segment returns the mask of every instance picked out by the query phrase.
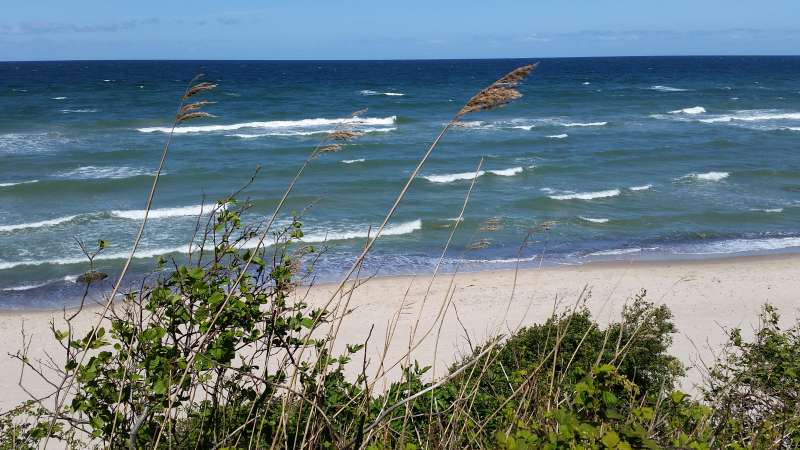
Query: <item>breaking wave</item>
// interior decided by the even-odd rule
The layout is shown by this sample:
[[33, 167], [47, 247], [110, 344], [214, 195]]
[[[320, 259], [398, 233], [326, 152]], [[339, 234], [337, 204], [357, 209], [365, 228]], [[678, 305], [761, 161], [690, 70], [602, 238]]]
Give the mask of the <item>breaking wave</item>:
[[556, 195], [550, 195], [549, 198], [556, 200], [590, 200], [602, 198], [607, 198], [619, 196], [622, 192], [618, 189], [609, 189], [611, 190], [596, 191], [592, 192], [574, 193], [568, 193]]
[[[338, 125], [348, 125], [356, 127], [387, 125], [391, 125], [396, 123], [397, 117], [395, 116], [380, 118], [366, 118], [352, 117], [335, 119], [317, 118], [313, 119], [248, 122], [225, 125], [214, 125], [181, 127], [175, 128], [174, 132], [182, 134], [189, 133], [205, 133], [210, 132], [233, 131], [244, 129], [285, 130], [292, 130], [299, 131], [306, 129], [320, 127], [326, 127]], [[156, 132], [169, 133], [173, 129], [169, 127], [146, 127], [136, 129], [144, 133], [151, 133]], [[320, 129], [315, 132], [323, 132]]]

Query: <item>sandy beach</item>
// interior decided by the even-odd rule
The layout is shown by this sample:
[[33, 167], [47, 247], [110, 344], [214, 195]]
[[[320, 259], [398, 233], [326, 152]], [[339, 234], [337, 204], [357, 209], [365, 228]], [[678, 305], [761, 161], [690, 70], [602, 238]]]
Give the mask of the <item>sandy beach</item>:
[[[336, 345], [342, 349], [345, 343], [362, 343], [372, 331], [367, 350], [371, 371], [378, 366], [391, 322], [397, 317], [394, 335], [386, 353], [385, 363], [390, 367], [403, 360], [411, 342], [409, 338], [419, 318], [414, 340], [412, 358], [433, 366], [432, 376], [443, 375], [447, 366], [470, 350], [468, 346], [483, 343], [488, 337], [511, 332], [519, 327], [544, 321], [556, 307], [560, 309], [571, 307], [585, 287], [590, 293], [586, 305], [601, 323], [615, 319], [626, 301], [645, 288], [649, 301], [669, 305], [679, 332], [674, 337], [672, 352], [690, 367], [682, 388], [691, 390], [701, 379], [701, 366], [713, 362], [713, 353], [725, 340], [725, 328], [741, 327], [745, 336], [752, 335], [762, 303], [769, 302], [778, 308], [787, 324], [799, 319], [800, 315], [796, 294], [800, 291], [800, 255], [770, 255], [691, 261], [593, 263], [579, 266], [478, 272], [440, 275], [431, 284], [431, 275], [372, 278], [356, 289], [349, 303], [350, 314], [344, 319]], [[30, 340], [30, 356], [36, 358], [58, 357], [59, 350], [49, 329], [50, 319], [61, 319], [62, 311], [7, 311], [0, 314], [0, 410], [4, 410], [28, 398], [18, 384], [21, 366], [7, 354], [16, 352], [22, 345], [21, 326]], [[319, 285], [297, 291], [313, 305], [325, 304], [334, 285]], [[85, 308], [77, 323], [77, 328], [96, 323], [97, 307]], [[33, 392], [42, 392], [43, 386], [29, 373], [22, 380]], [[390, 379], [398, 373], [396, 366], [386, 378]]]

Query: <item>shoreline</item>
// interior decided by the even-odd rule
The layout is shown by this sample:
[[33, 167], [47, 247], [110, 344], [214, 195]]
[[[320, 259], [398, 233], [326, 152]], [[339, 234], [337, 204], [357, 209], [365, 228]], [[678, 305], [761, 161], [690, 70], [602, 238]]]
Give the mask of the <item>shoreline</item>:
[[[495, 270], [472, 272], [440, 273], [431, 284], [430, 274], [377, 277], [368, 280], [355, 291], [349, 305], [353, 312], [345, 317], [335, 348], [343, 351], [345, 344], [362, 343], [371, 334], [368, 357], [374, 369], [382, 356], [378, 349], [387, 348], [385, 359], [392, 367], [384, 381], [395, 379], [411, 338], [411, 329], [418, 324], [420, 330], [414, 339], [416, 347], [411, 358], [434, 367], [430, 376], [441, 376], [449, 365], [469, 352], [469, 348], [499, 334], [508, 335], [520, 327], [542, 322], [548, 318], [556, 305], [559, 310], [572, 307], [586, 285], [592, 294], [584, 303], [601, 325], [617, 318], [626, 301], [646, 288], [648, 301], [669, 306], [677, 329], [670, 351], [689, 368], [681, 387], [691, 392], [702, 379], [702, 366], [712, 363], [714, 353], [726, 340], [725, 328], [740, 327], [745, 338], [751, 337], [762, 304], [769, 302], [777, 307], [786, 325], [800, 318], [800, 303], [795, 298], [800, 289], [800, 254], [780, 254], [682, 261], [605, 261], [572, 266]], [[22, 343], [20, 328], [24, 322], [33, 358], [44, 357], [46, 353], [58, 355], [58, 347], [49, 328], [49, 320], [61, 318], [62, 310], [0, 310], [0, 362], [0, 390], [6, 394], [0, 401], [0, 412], [26, 398], [17, 384], [20, 368], [7, 354], [17, 352]], [[323, 305], [338, 284], [324, 283], [309, 287], [301, 285], [295, 296], [306, 296], [308, 305]], [[88, 304], [75, 323], [77, 330], [93, 325], [99, 307]], [[389, 345], [384, 340], [391, 328], [389, 322], [396, 318], [396, 334]], [[34, 393], [45, 387], [27, 379]], [[430, 296], [424, 298], [430, 283]], [[428, 337], [420, 339], [426, 330]]]
[[[481, 264], [473, 262], [465, 269], [455, 271], [443, 269], [437, 274], [437, 278], [450, 276], [454, 274], [469, 274], [484, 273], [495, 274], [516, 271], [528, 271], [577, 270], [581, 268], [616, 268], [628, 267], [632, 265], [655, 268], [662, 267], [670, 267], [676, 265], [720, 265], [762, 261], [797, 259], [800, 268], [800, 247], [795, 252], [788, 249], [750, 254], [730, 254], [708, 255], [703, 254], [693, 255], [675, 255], [675, 258], [642, 258], [637, 255], [632, 255], [627, 259], [620, 259], [599, 258], [576, 263], [569, 263], [525, 261], [521, 261], [517, 269], [514, 262], [502, 263], [503, 267], [498, 267], [498, 262], [488, 269], [474, 269]], [[64, 308], [33, 307], [5, 308], [0, 304], [0, 317], [27, 314], [62, 312]], [[382, 274], [374, 276], [369, 280], [409, 280], [422, 277], [427, 278], [433, 275], [432, 271], [413, 273]], [[318, 289], [339, 285], [340, 278], [315, 282], [312, 287]], [[73, 311], [78, 308], [79, 298], [76, 298], [66, 304], [75, 305], [66, 307], [66, 311]], [[93, 295], [91, 290], [84, 309], [99, 306], [88, 304]], [[97, 297], [96, 288], [93, 296]], [[301, 287], [308, 288], [305, 284]]]

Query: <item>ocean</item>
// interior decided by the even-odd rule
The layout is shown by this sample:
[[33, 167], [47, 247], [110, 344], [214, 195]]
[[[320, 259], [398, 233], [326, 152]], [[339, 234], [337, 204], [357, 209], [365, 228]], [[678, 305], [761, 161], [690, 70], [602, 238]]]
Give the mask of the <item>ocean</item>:
[[[317, 281], [335, 280], [349, 267], [372, 226], [378, 225], [421, 155], [447, 121], [477, 91], [515, 67], [535, 60], [493, 60], [290, 62], [231, 61], [2, 62], [0, 70], [0, 308], [49, 308], [73, 305], [84, 289], [75, 279], [89, 267], [76, 241], [109, 243], [96, 261], [96, 268], [114, 276], [119, 270], [142, 218], [147, 192], [180, 94], [192, 77], [202, 72], [219, 87], [206, 98], [218, 102], [205, 109], [218, 117], [189, 123], [176, 132], [148, 227], [129, 279], [136, 282], [153, 269], [155, 255], [181, 257], [193, 235], [202, 204], [223, 198], [246, 183], [258, 165], [263, 169], [244, 195], [255, 204], [244, 220], [256, 221], [270, 214], [296, 170], [325, 133], [339, 126], [354, 110], [369, 109], [353, 127], [366, 133], [340, 152], [316, 159], [298, 184], [281, 219], [284, 223], [290, 210], [302, 211], [306, 242], [328, 243], [317, 265]], [[444, 261], [444, 271], [513, 268], [518, 259], [525, 265], [581, 264], [589, 261], [697, 258], [798, 251], [800, 239], [800, 57], [747, 57], [541, 58], [538, 70], [519, 88], [525, 97], [502, 109], [470, 116], [448, 134], [421, 173], [365, 266], [365, 274], [389, 275], [430, 272], [440, 257], [481, 157], [485, 160], [465, 214]], [[530, 230], [547, 220], [555, 224], [526, 238]]]

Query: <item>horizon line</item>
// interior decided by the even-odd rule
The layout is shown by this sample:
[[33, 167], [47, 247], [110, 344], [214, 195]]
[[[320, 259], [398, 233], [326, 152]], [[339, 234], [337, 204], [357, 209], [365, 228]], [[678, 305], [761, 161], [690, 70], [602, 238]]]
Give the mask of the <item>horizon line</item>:
[[42, 59], [20, 60], [0, 60], [0, 63], [73, 62], [154, 62], [158, 61], [171, 62], [193, 62], [197, 61], [226, 62], [393, 62], [416, 61], [465, 61], [488, 60], [542, 60], [565, 59], [583, 59], [646, 58], [696, 58], [719, 57], [731, 58], [742, 57], [800, 57], [800, 53], [796, 54], [766, 54], [747, 53], [743, 54], [664, 54], [642, 55], [608, 55], [586, 56], [560, 56], [538, 57], [491, 57], [451, 58], [365, 58], [343, 59], [236, 59], [211, 58], [207, 59], [183, 58], [132, 58], [110, 59]]

